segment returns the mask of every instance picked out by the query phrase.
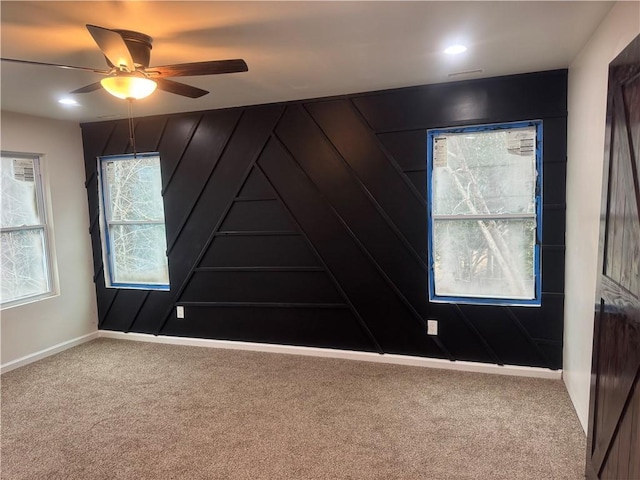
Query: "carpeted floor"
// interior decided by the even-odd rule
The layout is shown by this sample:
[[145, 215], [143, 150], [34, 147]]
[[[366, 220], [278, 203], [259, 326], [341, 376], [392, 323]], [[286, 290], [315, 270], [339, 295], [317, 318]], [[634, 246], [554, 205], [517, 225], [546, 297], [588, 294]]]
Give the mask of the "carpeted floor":
[[561, 381], [478, 374], [340, 360], [100, 339], [2, 375], [1, 448], [1, 479], [333, 479], [524, 479], [547, 480], [583, 478], [585, 437]]

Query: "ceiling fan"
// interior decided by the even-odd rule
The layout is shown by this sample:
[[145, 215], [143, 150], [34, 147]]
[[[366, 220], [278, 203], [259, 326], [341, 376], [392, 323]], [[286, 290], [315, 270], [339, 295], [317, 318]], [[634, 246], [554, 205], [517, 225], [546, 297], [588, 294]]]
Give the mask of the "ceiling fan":
[[178, 77], [223, 74], [249, 71], [246, 63], [243, 59], [219, 60], [149, 67], [152, 38], [146, 34], [127, 30], [114, 30], [92, 25], [85, 25], [106, 59], [109, 69], [105, 70], [83, 67], [5, 58], [0, 58], [1, 61], [93, 72], [107, 76], [99, 82], [96, 82], [70, 92], [72, 94], [87, 93], [103, 88], [113, 95], [125, 99], [139, 99], [150, 95], [156, 88], [171, 93], [191, 98], [198, 98], [210, 92], [196, 87], [168, 79], [168, 77]]

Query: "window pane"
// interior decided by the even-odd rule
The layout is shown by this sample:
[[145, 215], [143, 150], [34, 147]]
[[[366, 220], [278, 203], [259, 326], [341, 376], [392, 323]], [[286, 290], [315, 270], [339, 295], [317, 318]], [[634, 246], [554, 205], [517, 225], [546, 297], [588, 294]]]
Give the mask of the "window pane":
[[442, 134], [435, 138], [437, 148], [433, 158], [433, 211], [435, 215], [476, 214], [502, 214], [535, 213], [536, 158], [535, 154], [536, 130], [534, 126], [507, 130], [492, 130], [475, 132]]
[[49, 292], [49, 285], [46, 262], [43, 229], [35, 229], [0, 233], [1, 266], [0, 275], [0, 301], [4, 303]]
[[467, 296], [480, 297], [524, 299], [535, 299], [534, 252], [536, 223], [534, 219], [528, 220], [503, 220], [499, 221], [487, 220], [442, 220], [434, 222], [434, 247], [433, 251], [434, 263], [435, 294], [441, 296], [463, 297]]
[[157, 225], [114, 225], [110, 226], [112, 255], [113, 261], [113, 283], [169, 284], [166, 248], [165, 226]]
[[37, 202], [34, 163], [33, 158], [2, 156], [0, 166], [0, 227], [10, 227], [41, 224]]
[[106, 160], [104, 170], [107, 177], [109, 207], [108, 212], [110, 221], [141, 221], [164, 220], [163, 202], [161, 194], [161, 177], [159, 157], [142, 156], [134, 159], [133, 157], [121, 160]]

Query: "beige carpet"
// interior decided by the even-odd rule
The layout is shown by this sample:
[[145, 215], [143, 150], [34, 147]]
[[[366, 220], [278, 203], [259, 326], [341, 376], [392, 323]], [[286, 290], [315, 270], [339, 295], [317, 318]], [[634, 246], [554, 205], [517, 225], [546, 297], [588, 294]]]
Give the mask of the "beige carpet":
[[1, 450], [2, 479], [468, 479], [583, 479], [585, 438], [562, 382], [306, 357], [163, 345], [100, 339], [2, 375]]

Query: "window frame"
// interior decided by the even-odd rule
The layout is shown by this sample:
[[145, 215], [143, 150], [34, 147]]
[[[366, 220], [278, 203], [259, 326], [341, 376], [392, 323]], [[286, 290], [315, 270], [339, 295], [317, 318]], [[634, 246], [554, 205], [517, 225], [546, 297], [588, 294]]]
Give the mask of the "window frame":
[[49, 203], [47, 193], [47, 182], [43, 175], [42, 154], [8, 151], [1, 150], [0, 157], [8, 157], [14, 159], [27, 159], [33, 161], [34, 175], [34, 187], [37, 213], [41, 223], [37, 224], [8, 227], [0, 227], [0, 234], [22, 231], [42, 231], [42, 237], [44, 257], [42, 261], [45, 269], [46, 291], [16, 298], [5, 301], [0, 301], [0, 309], [5, 309], [30, 303], [56, 296], [55, 269], [54, 253], [52, 247]]
[[[428, 297], [430, 302], [437, 303], [448, 303], [482, 305], [540, 307], [542, 299], [542, 261], [541, 254], [543, 219], [542, 213], [543, 201], [543, 120], [529, 120], [525, 121], [506, 122], [428, 129], [427, 135], [427, 242], [429, 267], [428, 272]], [[534, 298], [526, 299], [503, 297], [494, 297], [475, 295], [436, 295], [436, 283], [434, 271], [435, 260], [434, 255], [434, 222], [433, 205], [433, 160], [434, 139], [439, 135], [450, 134], [474, 133], [499, 130], [510, 130], [525, 127], [535, 127], [536, 136], [535, 153], [535, 163], [536, 173], [534, 193], [535, 209], [533, 214], [443, 215], [441, 217], [458, 217], [462, 220], [467, 219], [471, 220], [483, 218], [495, 220], [523, 220], [534, 217], [536, 226], [533, 253]]]
[[[120, 282], [115, 281], [113, 275], [115, 267], [115, 257], [112, 253], [112, 239], [110, 225], [164, 225], [166, 234], [166, 218], [164, 218], [164, 205], [163, 209], [163, 220], [139, 221], [109, 221], [111, 204], [108, 200], [109, 194], [106, 185], [106, 176], [104, 172], [107, 162], [133, 160], [143, 157], [157, 157], [161, 172], [160, 152], [146, 152], [143, 153], [97, 156], [97, 164], [99, 207], [102, 250], [105, 284], [106, 288], [164, 291], [170, 291], [170, 280], [168, 276], [168, 283]], [[168, 256], [165, 252], [168, 268]]]

